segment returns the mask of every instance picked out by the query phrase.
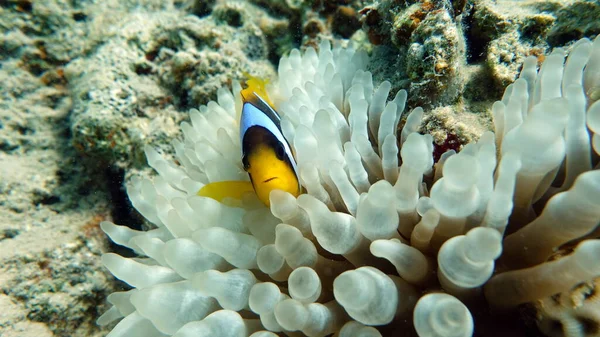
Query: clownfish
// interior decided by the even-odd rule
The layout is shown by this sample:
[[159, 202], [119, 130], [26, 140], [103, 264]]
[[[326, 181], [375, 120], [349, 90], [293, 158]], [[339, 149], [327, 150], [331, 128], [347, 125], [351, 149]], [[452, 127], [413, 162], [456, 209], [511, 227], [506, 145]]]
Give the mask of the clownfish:
[[246, 81], [247, 87], [240, 92], [243, 103], [240, 121], [240, 140], [242, 147], [241, 159], [244, 169], [249, 174], [250, 182], [236, 181], [224, 181], [207, 184], [197, 194], [221, 201], [227, 197], [240, 200], [243, 194], [252, 191], [256, 194], [259, 200], [268, 207], [270, 207], [269, 195], [272, 190], [278, 189], [289, 193], [296, 197], [301, 193], [301, 187], [299, 182], [296, 163], [290, 146], [281, 131], [280, 118], [265, 89], [266, 81], [252, 77]]

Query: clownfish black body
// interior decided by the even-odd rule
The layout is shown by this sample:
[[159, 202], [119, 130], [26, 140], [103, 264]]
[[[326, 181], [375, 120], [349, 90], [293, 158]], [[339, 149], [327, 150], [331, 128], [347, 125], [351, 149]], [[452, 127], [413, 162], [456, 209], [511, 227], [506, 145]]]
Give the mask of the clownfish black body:
[[[284, 137], [280, 125], [280, 117], [273, 107], [265, 90], [265, 82], [255, 78], [250, 78], [247, 82], [247, 88], [241, 91], [243, 103], [240, 121], [240, 137], [242, 148], [241, 156], [244, 169], [249, 175], [252, 187], [257, 196], [266, 206], [270, 206], [269, 196], [271, 191], [277, 189], [287, 192], [295, 196], [300, 194], [301, 188], [299, 183], [296, 164], [290, 145]], [[197, 194], [219, 200], [228, 196], [235, 198], [240, 198], [241, 194], [248, 191], [248, 186], [242, 182], [219, 182], [206, 185]]]

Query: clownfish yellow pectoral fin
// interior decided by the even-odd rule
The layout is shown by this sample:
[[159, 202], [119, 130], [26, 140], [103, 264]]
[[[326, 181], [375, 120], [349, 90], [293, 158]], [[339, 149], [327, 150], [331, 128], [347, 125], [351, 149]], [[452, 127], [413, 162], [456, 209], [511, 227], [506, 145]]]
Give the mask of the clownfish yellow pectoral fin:
[[229, 200], [230, 202], [232, 198], [235, 204], [241, 204], [241, 201], [244, 194], [249, 193], [255, 194], [253, 184], [249, 181], [221, 181], [210, 183], [202, 187], [197, 193], [198, 196], [208, 197], [220, 202], [228, 204], [232, 203], [227, 201]]
[[241, 94], [244, 102], [254, 102], [256, 95], [260, 96], [266, 103], [272, 107], [274, 107], [273, 103], [270, 99], [266, 89], [267, 84], [269, 83], [269, 79], [263, 79], [252, 76], [246, 73], [243, 74], [248, 78], [246, 81], [246, 88], [241, 90]]

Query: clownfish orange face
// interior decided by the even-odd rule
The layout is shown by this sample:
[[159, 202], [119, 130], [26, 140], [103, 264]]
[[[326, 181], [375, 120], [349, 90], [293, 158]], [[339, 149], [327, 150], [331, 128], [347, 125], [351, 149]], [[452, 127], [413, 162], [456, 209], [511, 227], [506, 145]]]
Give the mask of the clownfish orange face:
[[[281, 131], [280, 122], [280, 117], [274, 109], [265, 89], [266, 82], [255, 78], [250, 78], [247, 82], [247, 88], [241, 91], [243, 102], [240, 124], [240, 138], [242, 146], [242, 163], [250, 178], [252, 188], [260, 200], [268, 207], [270, 206], [270, 192], [276, 189], [284, 191], [296, 196], [300, 194], [301, 189], [298, 178], [296, 164], [290, 146]], [[226, 197], [241, 198], [241, 194], [249, 190], [247, 182], [219, 182], [206, 185], [197, 194], [220, 200]]]

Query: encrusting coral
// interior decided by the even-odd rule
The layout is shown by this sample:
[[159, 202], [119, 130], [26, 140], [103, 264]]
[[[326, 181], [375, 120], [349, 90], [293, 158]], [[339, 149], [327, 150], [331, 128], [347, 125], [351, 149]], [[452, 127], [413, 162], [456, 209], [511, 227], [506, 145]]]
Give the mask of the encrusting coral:
[[[152, 179], [132, 179], [126, 190], [134, 206], [156, 229], [137, 231], [105, 221], [101, 226], [115, 243], [131, 248], [141, 257], [126, 258], [109, 252], [102, 261], [115, 276], [132, 286], [132, 290], [110, 294], [108, 301], [114, 306], [97, 321], [102, 325], [121, 319], [109, 336], [273, 336], [277, 333], [314, 336], [380, 336], [412, 321], [418, 336], [471, 336], [478, 328], [470, 311], [484, 303], [499, 311], [553, 295], [600, 276], [600, 240], [586, 237], [600, 223], [600, 171], [597, 166], [600, 149], [600, 105], [597, 101], [600, 88], [600, 37], [593, 42], [583, 38], [574, 45], [567, 60], [562, 49], [554, 50], [538, 71], [535, 57], [526, 60], [520, 77], [493, 106], [495, 133], [489, 132], [457, 153], [449, 151], [434, 165], [432, 137], [418, 133], [424, 109], [416, 108], [409, 113], [404, 127], [398, 131], [408, 94], [401, 90], [389, 101], [390, 82], [373, 85], [371, 73], [364, 71], [368, 61], [366, 53], [322, 43], [318, 52], [309, 47], [303, 54], [296, 50], [280, 60], [278, 82], [269, 87], [269, 94], [281, 116], [282, 131], [295, 152], [301, 183], [306, 192], [297, 198], [279, 190], [270, 194], [270, 210], [250, 194], [238, 202], [219, 202], [195, 193], [209, 182], [248, 179], [241, 162], [238, 123], [241, 108], [240, 87], [219, 90], [217, 100], [190, 112], [191, 123], [182, 122], [183, 140], [173, 142], [178, 165], [146, 147], [148, 162], [159, 174]], [[573, 254], [551, 261], [547, 259], [558, 247], [578, 242]]]

